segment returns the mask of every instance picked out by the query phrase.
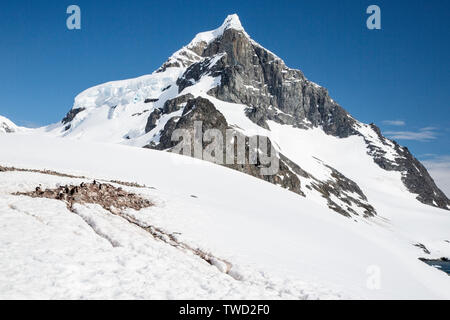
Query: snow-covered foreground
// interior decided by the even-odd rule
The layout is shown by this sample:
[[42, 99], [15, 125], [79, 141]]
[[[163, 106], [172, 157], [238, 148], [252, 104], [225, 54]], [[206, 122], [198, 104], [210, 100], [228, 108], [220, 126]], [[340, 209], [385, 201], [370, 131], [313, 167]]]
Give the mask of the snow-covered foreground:
[[[120, 218], [94, 205], [76, 207], [76, 214], [68, 211], [62, 202], [52, 200], [2, 196], [0, 203], [2, 233], [0, 234], [1, 254], [0, 299], [30, 298], [35, 299], [67, 298], [72, 299], [101, 298], [116, 299], [237, 298], [306, 298], [310, 296], [303, 285], [292, 283], [288, 284], [278, 283], [261, 275], [256, 275], [257, 282], [247, 281], [238, 281], [220, 272], [194, 255], [189, 255], [163, 242], [154, 240], [148, 233]], [[38, 182], [50, 187], [55, 186], [57, 179], [36, 174], [7, 174], [1, 183], [13, 182], [15, 188], [29, 188]], [[313, 290], [310, 297], [315, 297]], [[270, 285], [272, 289], [266, 289]]]
[[156, 226], [174, 235], [182, 241], [232, 263], [231, 273], [226, 274], [198, 257], [155, 239], [141, 228], [95, 205], [77, 205], [75, 212], [70, 212], [62, 201], [11, 195], [15, 192], [32, 191], [39, 183], [45, 188], [71, 183], [78, 184], [84, 180], [29, 172], [0, 172], [0, 298], [199, 298], [313, 298], [450, 298], [450, 279], [446, 274], [416, 259], [426, 255], [413, 244], [423, 243], [431, 247], [433, 256], [449, 256], [450, 244], [442, 238], [450, 229], [450, 218], [448, 212], [412, 202], [411, 207], [399, 207], [394, 220], [389, 216], [353, 221], [298, 195], [244, 174], [209, 163], [168, 153], [110, 144], [100, 144], [28, 134], [0, 135], [0, 165], [34, 169], [46, 169], [99, 179], [119, 180], [144, 184], [149, 188], [126, 188], [153, 200], [155, 206], [136, 212], [129, 210], [128, 214], [144, 224]]

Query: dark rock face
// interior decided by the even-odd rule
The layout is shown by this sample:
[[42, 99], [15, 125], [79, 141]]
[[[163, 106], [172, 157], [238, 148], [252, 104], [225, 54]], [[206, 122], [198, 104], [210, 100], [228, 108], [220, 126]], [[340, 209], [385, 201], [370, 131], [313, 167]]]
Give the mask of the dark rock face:
[[[324, 181], [319, 180], [302, 169], [296, 164], [283, 155], [280, 156], [281, 161], [285, 164], [296, 174], [299, 179], [312, 181], [306, 188], [315, 190], [321, 194], [323, 198], [327, 200], [329, 208], [345, 216], [358, 215], [356, 209], [363, 212], [364, 217], [375, 216], [376, 212], [375, 208], [369, 204], [367, 198], [357, 184], [353, 181], [346, 177], [338, 171], [330, 166], [326, 165], [332, 172], [331, 179]], [[332, 200], [332, 195], [343, 202], [339, 204]]]
[[[235, 160], [232, 164], [226, 164], [225, 156], [226, 144], [221, 155], [222, 165], [280, 186], [298, 194], [304, 196], [302, 181], [311, 183], [309, 188], [313, 188], [325, 198], [330, 208], [345, 216], [358, 215], [357, 210], [363, 211], [365, 216], [372, 216], [376, 214], [375, 209], [367, 202], [367, 198], [356, 184], [333, 168], [329, 167], [333, 172], [331, 180], [324, 182], [317, 179], [283, 155], [279, 153], [279, 169], [276, 175], [262, 175], [260, 170], [262, 165], [259, 161], [255, 164], [249, 162], [249, 137], [244, 136], [229, 126], [225, 118], [208, 99], [182, 96], [176, 99], [167, 101], [166, 105], [175, 105], [179, 102], [188, 99], [182, 115], [170, 118], [161, 132], [159, 144], [147, 145], [147, 148], [170, 151], [180, 142], [170, 140], [175, 129], [186, 129], [194, 137], [194, 122], [202, 121], [202, 134], [209, 129], [218, 129], [226, 138], [226, 130], [232, 130], [234, 136], [242, 136], [245, 142], [245, 163], [239, 164], [236, 160], [236, 151]], [[332, 200], [332, 195], [342, 201], [341, 205]], [[203, 141], [203, 150], [209, 143]], [[268, 139], [268, 151], [272, 142]], [[167, 108], [168, 113], [173, 109]], [[193, 151], [193, 140], [191, 146]], [[224, 140], [225, 144], [230, 142]]]
[[[323, 126], [324, 132], [340, 137], [346, 137], [356, 133], [353, 127], [355, 120], [341, 107], [330, 98], [326, 89], [322, 88], [307, 80], [301, 71], [287, 68], [283, 61], [248, 38], [243, 32], [232, 29], [227, 29], [221, 38], [217, 39], [207, 46], [200, 55], [207, 58], [190, 66], [178, 83], [180, 92], [188, 86], [198, 81], [202, 75], [221, 76], [221, 85], [208, 92], [217, 98], [228, 102], [244, 104], [249, 106], [248, 115], [250, 119], [262, 127], [267, 128], [266, 121], [270, 120], [303, 128], [310, 127]], [[211, 66], [212, 57], [222, 53], [221, 59]]]
[[159, 144], [146, 146], [146, 147], [153, 148], [159, 150], [163, 150], [171, 148], [175, 145], [174, 144], [171, 139], [173, 131], [177, 128], [177, 122], [179, 121], [180, 117], [173, 117], [168, 120], [163, 129], [161, 133], [160, 140]]
[[408, 148], [400, 146], [397, 142], [389, 140], [382, 135], [380, 129], [374, 124], [370, 124], [371, 128], [377, 133], [379, 140], [385, 145], [389, 145], [389, 142], [394, 145], [394, 149], [397, 155], [394, 161], [390, 160], [385, 157], [385, 151], [374, 145], [370, 141], [366, 141], [368, 148], [368, 153], [373, 157], [375, 162], [382, 168], [389, 171], [397, 171], [402, 172], [402, 180], [403, 182], [410, 192], [417, 194], [417, 199], [423, 203], [440, 208], [447, 209], [450, 207], [450, 201], [442, 191], [438, 188], [426, 169], [410, 152]]
[[155, 109], [150, 115], [147, 121], [147, 123], [145, 129], [145, 133], [147, 133], [154, 129], [156, 126], [157, 120], [159, 120], [161, 116], [161, 110], [159, 109]]
[[169, 114], [177, 111], [184, 107], [188, 100], [193, 98], [193, 95], [187, 94], [166, 101], [162, 109], [155, 109], [149, 116], [145, 129], [145, 133], [149, 132], [155, 128], [159, 119], [160, 119], [162, 114]]
[[[64, 124], [68, 124], [70, 122], [75, 118], [77, 114], [85, 110], [85, 108], [74, 108], [76, 109], [71, 109], [67, 114], [62, 120], [61, 122]], [[70, 126], [69, 127], [70, 129]]]
[[447, 209], [448, 205], [450, 208], [450, 201], [440, 189], [438, 188], [426, 169], [409, 151], [405, 146], [403, 148], [396, 144], [396, 150], [402, 156], [397, 161], [398, 166], [397, 171], [407, 172], [402, 176], [402, 180], [409, 190], [414, 193], [418, 194], [417, 199], [423, 203], [441, 208]]
[[[194, 121], [202, 121], [203, 127], [203, 132], [209, 129], [220, 129], [225, 135], [225, 131], [228, 125], [224, 117], [214, 106], [209, 100], [200, 97], [196, 98], [189, 98], [189, 96], [181, 96], [186, 98], [180, 100], [189, 99], [184, 109], [181, 117], [174, 117], [169, 120], [162, 131], [159, 144], [154, 148], [160, 150], [166, 150], [174, 147], [179, 142], [170, 140], [175, 129], [187, 129], [192, 135], [194, 128]], [[177, 104], [172, 99], [165, 103], [169, 105]]]
[[[357, 214], [352, 207], [352, 203], [355, 203], [357, 207], [360, 207], [364, 209], [364, 217], [376, 215], [375, 209], [367, 202], [367, 198], [357, 184], [343, 175], [335, 169], [329, 166], [326, 166], [332, 170], [332, 175], [333, 180], [328, 181], [320, 186], [320, 189], [327, 195], [332, 194], [347, 204], [347, 210], [343, 210], [337, 203], [329, 199], [329, 207], [345, 215], [349, 211], [354, 214]], [[347, 194], [349, 193], [354, 195], [352, 196]]]
[[165, 103], [162, 110], [164, 114], [169, 114], [176, 111], [180, 110], [188, 101], [188, 100], [193, 98], [195, 97], [191, 94], [186, 94], [167, 101]]

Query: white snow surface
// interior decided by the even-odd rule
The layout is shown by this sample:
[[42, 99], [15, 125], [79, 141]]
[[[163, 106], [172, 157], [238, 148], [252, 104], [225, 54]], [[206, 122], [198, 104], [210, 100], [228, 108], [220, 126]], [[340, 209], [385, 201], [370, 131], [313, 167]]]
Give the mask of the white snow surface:
[[[386, 184], [386, 192], [391, 192], [381, 216], [359, 221], [352, 221], [308, 199], [250, 176], [213, 164], [169, 153], [112, 144], [98, 143], [26, 133], [0, 135], [0, 165], [24, 168], [47, 169], [99, 179], [110, 179], [141, 183], [153, 188], [127, 188], [152, 200], [156, 205], [138, 212], [129, 210], [128, 214], [143, 223], [159, 227], [183, 241], [230, 262], [233, 266], [229, 275], [202, 260], [154, 239], [141, 229], [95, 205], [76, 205], [76, 213], [71, 212], [58, 200], [36, 199], [11, 194], [18, 191], [31, 191], [39, 184], [46, 188], [82, 180], [27, 172], [0, 172], [0, 298], [112, 298], [161, 298], [165, 299], [188, 298], [274, 298], [311, 299], [368, 298], [381, 299], [450, 298], [450, 279], [446, 274], [417, 260], [425, 254], [412, 244], [421, 242], [436, 256], [449, 256], [448, 234], [450, 219], [448, 212], [410, 201], [401, 201], [404, 194], [395, 189], [395, 182]], [[379, 286], [370, 286], [373, 269], [379, 272]]]
[[191, 42], [188, 47], [194, 46], [200, 42], [204, 42], [208, 44], [223, 35], [224, 31], [228, 29], [232, 29], [244, 32], [248, 37], [243, 27], [237, 14], [232, 14], [227, 16], [227, 17], [221, 26], [215, 30], [198, 33]]

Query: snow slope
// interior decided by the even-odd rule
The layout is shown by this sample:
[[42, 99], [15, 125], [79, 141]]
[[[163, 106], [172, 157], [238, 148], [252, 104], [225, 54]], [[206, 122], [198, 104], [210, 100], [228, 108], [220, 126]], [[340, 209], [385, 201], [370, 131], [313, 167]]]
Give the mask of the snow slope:
[[[427, 255], [413, 244], [423, 243], [437, 256], [450, 256], [449, 234], [450, 218], [447, 212], [414, 202], [403, 204], [394, 199], [399, 195], [391, 185], [390, 210], [378, 217], [356, 221], [331, 213], [328, 208], [293, 193], [244, 174], [209, 163], [168, 153], [111, 144], [104, 144], [32, 134], [0, 135], [0, 165], [24, 168], [49, 169], [98, 179], [103, 178], [141, 183], [156, 188], [132, 189], [157, 203], [154, 207], [127, 213], [143, 223], [154, 225], [176, 235], [183, 241], [230, 262], [233, 266], [229, 276], [193, 256], [151, 238], [140, 229], [98, 207], [84, 206], [77, 209], [77, 214], [70, 212], [57, 200], [31, 199], [10, 194], [17, 191], [33, 190], [38, 184], [49, 187], [67, 183], [68, 178], [31, 173], [0, 172], [0, 294], [1, 298], [294, 298], [441, 298], [450, 299], [450, 279], [446, 274], [421, 262], [416, 258]], [[379, 285], [371, 285], [375, 271]]]

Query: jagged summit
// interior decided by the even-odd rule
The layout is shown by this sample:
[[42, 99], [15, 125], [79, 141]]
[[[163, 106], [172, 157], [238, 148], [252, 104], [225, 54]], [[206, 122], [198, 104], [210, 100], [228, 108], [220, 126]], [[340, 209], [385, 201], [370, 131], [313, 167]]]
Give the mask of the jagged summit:
[[227, 16], [221, 26], [216, 29], [199, 33], [191, 40], [191, 42], [174, 53], [168, 59], [156, 72], [164, 72], [168, 68], [187, 67], [201, 60], [204, 56], [206, 48], [213, 42], [222, 38], [228, 29], [241, 34], [250, 41], [252, 41], [244, 29], [237, 14], [232, 14]]
[[188, 46], [188, 48], [196, 45], [201, 42], [208, 44], [218, 38], [222, 36], [225, 31], [229, 29], [233, 29], [242, 32], [248, 36], [243, 27], [237, 14], [232, 14], [227, 16], [222, 25], [218, 28], [214, 30], [210, 31], [202, 32], [197, 34]]
[[243, 31], [244, 30], [242, 26], [241, 22], [238, 15], [236, 14], [230, 14], [232, 15], [228, 15], [221, 27], [225, 29], [232, 28], [234, 29]]

